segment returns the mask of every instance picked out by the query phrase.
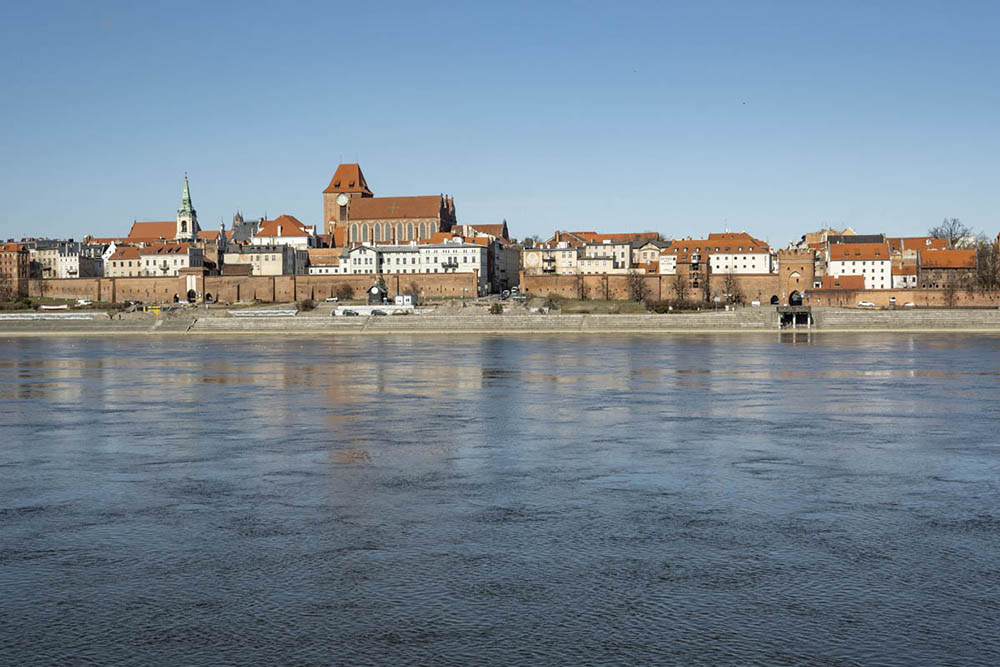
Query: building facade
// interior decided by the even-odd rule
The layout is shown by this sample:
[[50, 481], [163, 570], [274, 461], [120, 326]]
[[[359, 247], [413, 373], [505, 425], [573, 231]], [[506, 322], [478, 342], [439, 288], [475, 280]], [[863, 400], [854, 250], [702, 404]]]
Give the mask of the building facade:
[[324, 233], [330, 244], [340, 247], [364, 243], [374, 244], [385, 243], [397, 244], [428, 239], [437, 233], [450, 232], [457, 221], [454, 200], [443, 195], [398, 197], [375, 197], [368, 185], [358, 164], [340, 164], [328, 186], [323, 192], [324, 212]]
[[28, 249], [18, 243], [5, 243], [0, 245], [0, 300], [9, 300], [27, 296], [28, 290], [30, 257]]

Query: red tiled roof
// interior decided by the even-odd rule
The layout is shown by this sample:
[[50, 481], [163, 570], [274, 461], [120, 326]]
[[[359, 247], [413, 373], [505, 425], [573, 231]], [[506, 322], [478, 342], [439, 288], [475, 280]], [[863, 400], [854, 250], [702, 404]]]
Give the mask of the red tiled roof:
[[[689, 253], [697, 253], [703, 255], [709, 255], [719, 253], [769, 253], [770, 249], [767, 244], [746, 234], [710, 234], [710, 238], [701, 240], [695, 239], [674, 239], [670, 247], [665, 249], [666, 253], [677, 255], [684, 261]], [[719, 238], [724, 236], [728, 238]]]
[[338, 248], [334, 249], [330, 248], [324, 248], [320, 249], [308, 249], [309, 261], [311, 265], [339, 265], [341, 255], [343, 251]]
[[208, 231], [210, 230], [203, 230], [198, 232], [197, 238], [207, 240], [218, 240], [220, 236], [220, 231], [218, 230]]
[[842, 275], [840, 276], [823, 276], [821, 279], [822, 289], [839, 289], [862, 290], [865, 288], [865, 281], [863, 275]]
[[[293, 216], [285, 214], [273, 220], [265, 220], [260, 223], [260, 230], [253, 236], [258, 237], [307, 237], [311, 235], [309, 229], [300, 221]], [[281, 226], [281, 234], [278, 233], [278, 226]]]
[[944, 249], [948, 249], [948, 240], [939, 238], [929, 237], [893, 237], [887, 239], [892, 253], [897, 254], [905, 250]]
[[892, 275], [917, 275], [917, 266], [914, 264], [893, 264], [892, 269]]
[[155, 221], [151, 222], [134, 222], [127, 238], [129, 242], [144, 241], [153, 241], [161, 239], [171, 239], [175, 237], [176, 233], [177, 225], [176, 221]]
[[24, 247], [18, 243], [5, 243], [0, 246], [0, 251], [7, 252], [19, 252]]
[[139, 249], [139, 255], [174, 255], [187, 254], [189, 249], [191, 248], [191, 244], [185, 243], [161, 243], [157, 244], [151, 244]]
[[924, 268], [937, 268], [941, 269], [950, 268], [975, 269], [976, 265], [976, 249], [945, 249], [935, 250], [931, 250], [923, 251], [919, 254], [920, 266]]
[[337, 168], [334, 175], [324, 193], [355, 193], [366, 194], [370, 196], [373, 194], [368, 187], [360, 167], [358, 163], [349, 163], [345, 164], [340, 164]]
[[132, 246], [118, 247], [109, 260], [139, 259], [139, 248]]
[[830, 261], [886, 261], [890, 259], [889, 247], [887, 243], [851, 243], [849, 244], [831, 244], [829, 247], [829, 255]]
[[441, 196], [425, 196], [362, 198], [356, 198], [351, 202], [349, 210], [349, 217], [351, 221], [362, 220], [387, 219], [426, 218], [438, 219], [440, 215], [443, 201]]

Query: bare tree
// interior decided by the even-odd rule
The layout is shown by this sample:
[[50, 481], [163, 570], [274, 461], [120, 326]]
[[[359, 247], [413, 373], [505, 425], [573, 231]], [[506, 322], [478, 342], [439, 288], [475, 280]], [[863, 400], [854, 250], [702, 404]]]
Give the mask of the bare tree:
[[977, 246], [977, 259], [974, 280], [975, 286], [984, 291], [1000, 288], [1000, 249], [997, 244], [981, 241]]
[[641, 302], [645, 301], [650, 295], [651, 291], [645, 280], [644, 274], [634, 269], [629, 271], [627, 283], [629, 297], [632, 301]]
[[958, 287], [953, 280], [948, 280], [945, 285], [943, 293], [945, 304], [949, 309], [956, 305], [958, 289]]
[[575, 286], [579, 300], [587, 300], [589, 296], [589, 290], [584, 279], [584, 275], [577, 273], [575, 279]]
[[689, 291], [689, 283], [686, 275], [677, 272], [672, 279], [671, 284], [677, 300], [681, 301], [685, 301], [688, 299]]
[[744, 303], [745, 299], [741, 286], [732, 269], [725, 275], [723, 286], [724, 295], [728, 304], [740, 304]]
[[945, 218], [940, 225], [930, 228], [928, 231], [929, 236], [936, 238], [947, 239], [951, 247], [955, 248], [968, 246], [974, 237], [972, 229], [963, 223], [957, 218]]

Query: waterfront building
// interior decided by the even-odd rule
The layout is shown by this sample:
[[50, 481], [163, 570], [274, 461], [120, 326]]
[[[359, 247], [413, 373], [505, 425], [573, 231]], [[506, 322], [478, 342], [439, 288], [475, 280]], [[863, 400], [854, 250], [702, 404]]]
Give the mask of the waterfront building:
[[154, 277], [179, 276], [184, 269], [193, 268], [200, 268], [204, 266], [202, 250], [190, 243], [163, 243], [144, 246], [139, 249], [139, 257], [143, 276]]
[[395, 197], [376, 197], [368, 185], [359, 164], [339, 164], [327, 188], [323, 191], [325, 235], [329, 245], [341, 247], [363, 243], [405, 243], [427, 239], [440, 232], [450, 232], [457, 221], [454, 200], [443, 195]]
[[892, 285], [891, 261], [888, 243], [883, 241], [878, 243], [829, 243], [826, 253], [826, 275], [860, 275], [865, 277], [865, 289], [889, 289]]
[[17, 243], [5, 243], [0, 245], [0, 300], [12, 299], [27, 296], [28, 290], [30, 255], [28, 250], [24, 245]]
[[281, 245], [287, 245], [302, 249], [313, 248], [317, 246], [315, 228], [306, 225], [291, 215], [284, 214], [272, 220], [261, 220], [258, 224], [257, 230], [249, 240], [252, 245], [268, 246]]
[[250, 267], [248, 275], [259, 276], [296, 275], [306, 274], [309, 261], [308, 249], [286, 244], [272, 245], [239, 245], [233, 244], [228, 247], [223, 256], [224, 273], [231, 276], [236, 272], [235, 265], [246, 265]]
[[917, 275], [917, 280], [919, 287], [924, 289], [965, 287], [973, 284], [977, 265], [977, 254], [975, 249], [936, 249], [920, 251], [918, 256]]

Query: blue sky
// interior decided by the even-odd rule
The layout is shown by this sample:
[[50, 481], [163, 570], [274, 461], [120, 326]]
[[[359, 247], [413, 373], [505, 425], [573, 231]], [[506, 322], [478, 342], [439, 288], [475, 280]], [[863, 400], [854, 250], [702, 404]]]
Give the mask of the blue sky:
[[948, 215], [994, 235], [999, 229], [1000, 4], [987, 2], [769, 2], [704, 0], [684, 3], [531, 2], [485, 3], [276, 2], [272, 3], [5, 3], [0, 24], [1, 106], [0, 237], [124, 235], [133, 220], [173, 219], [187, 170], [202, 227], [215, 229], [239, 208], [248, 216], [291, 214], [310, 224], [322, 224], [322, 192], [339, 161], [359, 161], [376, 195], [452, 194], [462, 223], [493, 223], [507, 218], [513, 236], [548, 235], [553, 229], [662, 232], [671, 237], [726, 230], [747, 230], [777, 246], [823, 225], [851, 225], [856, 231], [919, 234]]

